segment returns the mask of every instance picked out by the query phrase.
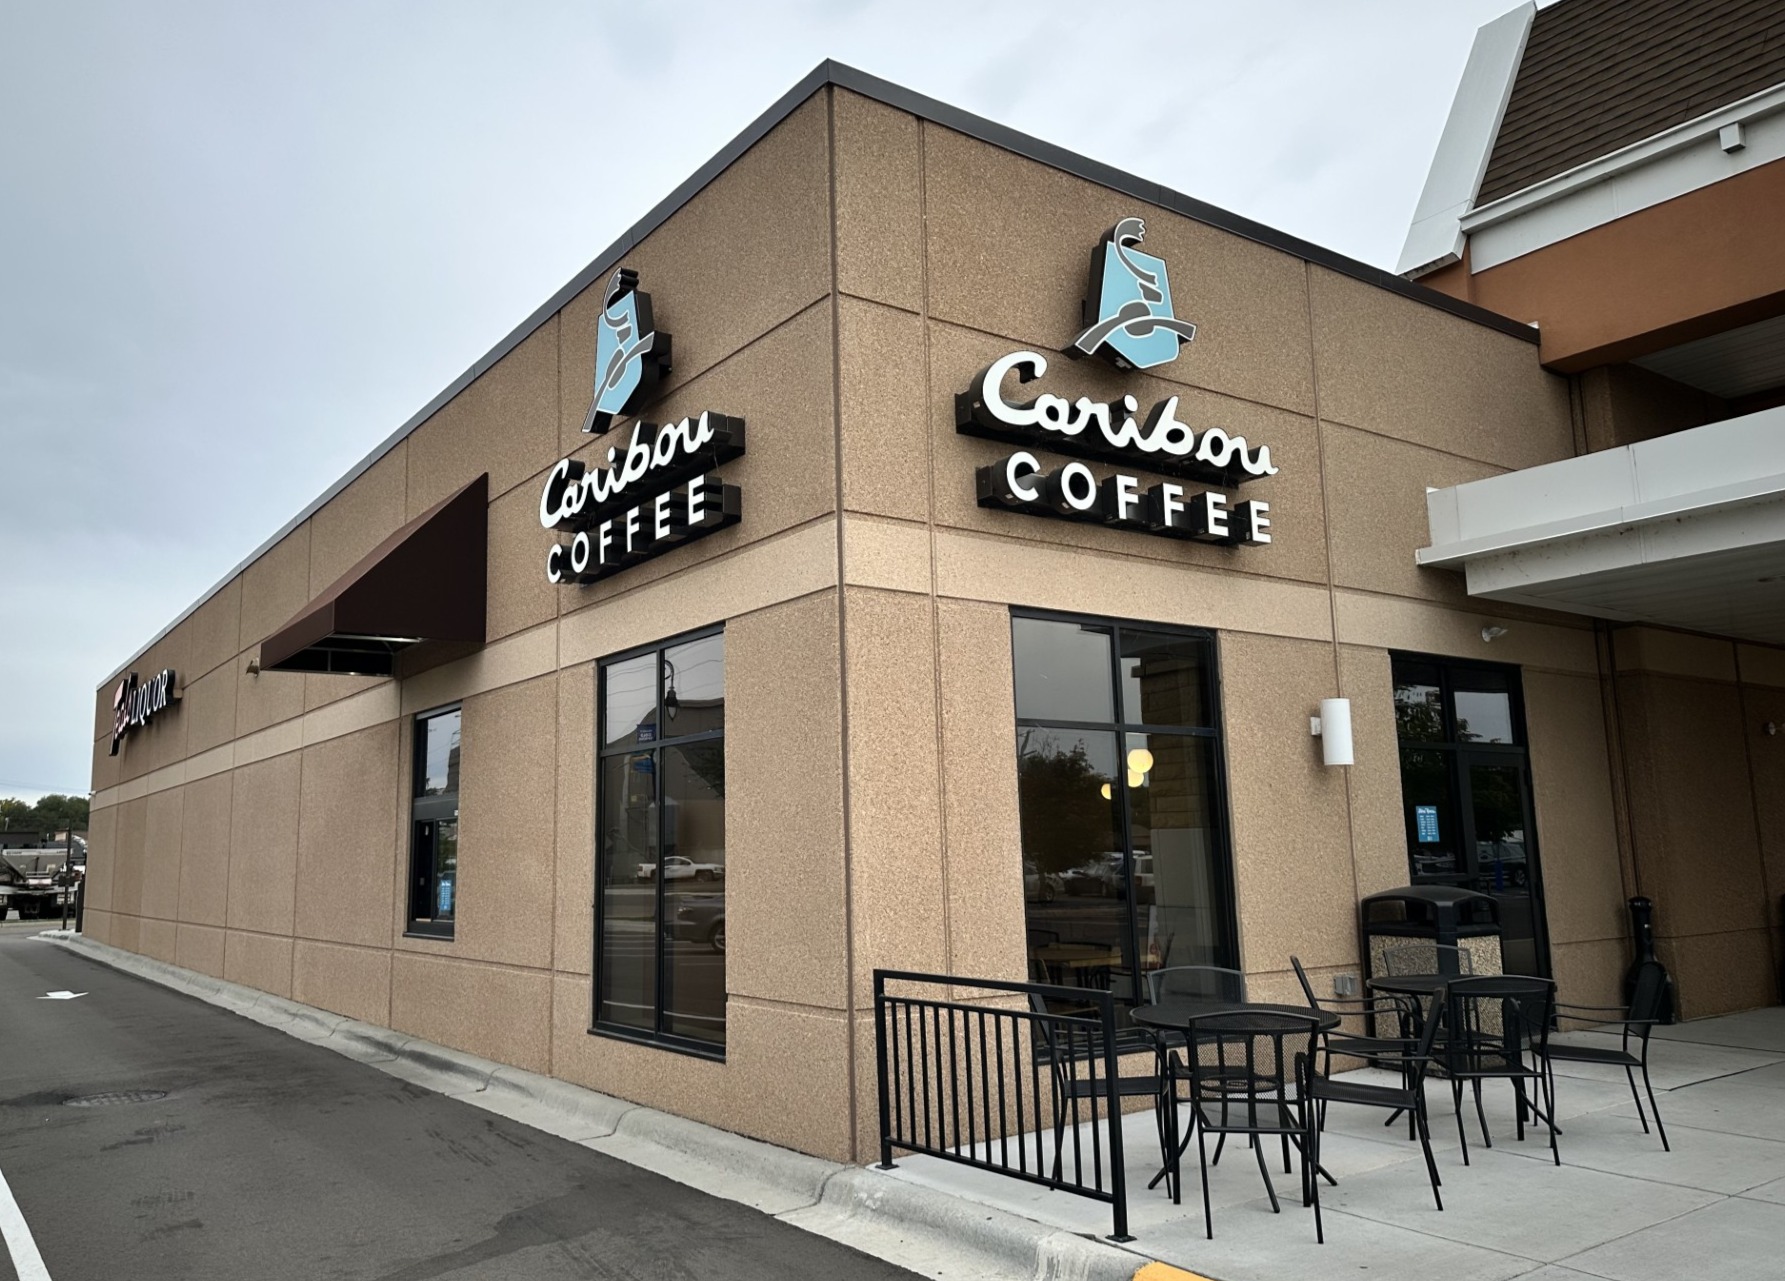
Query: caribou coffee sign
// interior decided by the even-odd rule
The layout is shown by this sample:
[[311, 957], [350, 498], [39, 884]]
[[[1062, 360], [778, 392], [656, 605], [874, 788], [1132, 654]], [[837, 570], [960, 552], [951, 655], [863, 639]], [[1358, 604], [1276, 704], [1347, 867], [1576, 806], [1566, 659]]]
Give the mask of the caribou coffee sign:
[[140, 683], [136, 672], [131, 672], [120, 681], [113, 698], [113, 723], [109, 755], [117, 755], [122, 742], [130, 731], [147, 724], [154, 717], [168, 709], [180, 696], [176, 686], [176, 675], [172, 669], [165, 669], [148, 680]]
[[[1100, 479], [1085, 462], [1071, 461], [1050, 470], [1026, 447], [976, 471], [978, 505], [1216, 543], [1262, 545], [1271, 543], [1269, 503], [1233, 500], [1223, 491], [1278, 472], [1267, 444], [1254, 445], [1218, 426], [1197, 429], [1178, 419], [1179, 397], [1168, 397], [1141, 415], [1141, 402], [1129, 394], [1113, 404], [1046, 393], [1026, 402], [1007, 397], [1007, 380], [1026, 385], [1045, 375], [1049, 362], [1040, 353], [1018, 350], [990, 364], [956, 400], [959, 432], [1177, 478], [1151, 484], [1122, 469]], [[1138, 251], [1146, 230], [1140, 218], [1126, 218], [1111, 230], [1094, 254], [1084, 329], [1066, 353], [1072, 357], [1096, 355], [1123, 370], [1149, 368], [1175, 360], [1181, 346], [1194, 338], [1195, 326], [1174, 317], [1164, 261]]]
[[[590, 584], [738, 521], [741, 513], [741, 493], [710, 469], [744, 454], [745, 426], [743, 419], [710, 412], [665, 425], [636, 421], [625, 444], [614, 443], [605, 452], [605, 466], [590, 467], [577, 459], [562, 458], [548, 474], [538, 509], [542, 527], [572, 535], [548, 549], [545, 566], [549, 582]], [[637, 291], [638, 274], [621, 267], [608, 283], [597, 333], [595, 387], [583, 431], [604, 434], [617, 416], [632, 411], [645, 390], [670, 371], [670, 336], [654, 329], [649, 295]]]

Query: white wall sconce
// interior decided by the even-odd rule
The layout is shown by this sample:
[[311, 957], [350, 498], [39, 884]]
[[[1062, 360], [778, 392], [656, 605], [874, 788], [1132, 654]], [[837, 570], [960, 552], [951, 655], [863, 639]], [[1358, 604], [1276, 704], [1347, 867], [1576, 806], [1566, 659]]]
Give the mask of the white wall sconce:
[[1481, 628], [1481, 637], [1484, 643], [1489, 643], [1506, 634], [1507, 630], [1504, 626], [1488, 625]]
[[1310, 718], [1310, 727], [1312, 735], [1321, 739], [1323, 761], [1326, 766], [1348, 766], [1354, 764], [1354, 755], [1350, 700], [1345, 698], [1321, 699], [1319, 716]]

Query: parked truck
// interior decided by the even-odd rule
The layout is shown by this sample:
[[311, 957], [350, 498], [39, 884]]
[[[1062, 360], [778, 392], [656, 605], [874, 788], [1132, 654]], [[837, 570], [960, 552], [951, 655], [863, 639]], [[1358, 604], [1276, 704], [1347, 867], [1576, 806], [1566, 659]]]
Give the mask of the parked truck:
[[72, 908], [74, 889], [84, 872], [82, 865], [66, 863], [67, 851], [61, 848], [10, 850], [0, 853], [0, 921], [15, 909], [20, 919], [39, 919], [60, 915], [65, 901]]

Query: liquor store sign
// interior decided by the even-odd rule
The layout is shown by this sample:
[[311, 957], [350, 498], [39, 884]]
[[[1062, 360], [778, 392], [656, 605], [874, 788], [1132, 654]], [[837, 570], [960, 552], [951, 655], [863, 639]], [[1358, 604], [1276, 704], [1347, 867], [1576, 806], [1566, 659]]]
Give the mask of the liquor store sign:
[[[590, 466], [574, 458], [561, 459], [549, 472], [540, 498], [539, 521], [544, 528], [570, 535], [548, 548], [544, 565], [548, 582], [565, 585], [593, 583], [739, 521], [742, 494], [712, 469], [745, 453], [745, 422], [740, 418], [708, 412], [663, 425], [638, 420], [624, 446], [617, 442], [605, 449], [605, 465]], [[594, 395], [582, 430], [602, 435], [670, 370], [671, 336], [654, 328], [650, 296], [638, 291], [636, 273], [621, 267], [607, 286], [597, 329]]]
[[[956, 425], [961, 433], [1026, 446], [975, 472], [978, 505], [1219, 544], [1257, 546], [1272, 543], [1270, 503], [1258, 500], [1235, 501], [1225, 491], [1278, 472], [1267, 444], [1254, 445], [1220, 427], [1195, 428], [1178, 419], [1179, 398], [1174, 395], [1152, 406], [1142, 418], [1140, 401], [1128, 394], [1113, 404], [1046, 393], [1025, 402], [1014, 389], [1044, 376], [1049, 363], [1041, 354], [1024, 349], [992, 362], [956, 400]], [[1098, 246], [1084, 310], [1087, 327], [1067, 350], [1068, 357], [1100, 356], [1122, 370], [1153, 367], [1176, 359], [1180, 347], [1194, 339], [1195, 326], [1174, 317], [1164, 261], [1138, 251], [1145, 229], [1141, 219], [1127, 218], [1118, 223]], [[1086, 462], [1071, 461], [1050, 470], [1032, 450], [1036, 448], [1115, 465], [1119, 470], [1100, 478]], [[1123, 466], [1173, 478], [1148, 485]]]
[[123, 741], [132, 730], [142, 727], [167, 710], [180, 698], [174, 669], [165, 669], [145, 681], [139, 681], [137, 673], [131, 672], [122, 678], [114, 693], [113, 704], [113, 722], [109, 755], [117, 755]]

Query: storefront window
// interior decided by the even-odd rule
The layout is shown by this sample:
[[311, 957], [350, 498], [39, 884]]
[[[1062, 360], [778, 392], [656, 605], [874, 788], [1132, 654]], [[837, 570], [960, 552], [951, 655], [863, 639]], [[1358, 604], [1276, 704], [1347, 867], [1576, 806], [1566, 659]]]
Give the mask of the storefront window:
[[1173, 632], [1089, 621], [1020, 615], [1013, 618], [1020, 812], [1030, 970], [1037, 981], [1114, 990], [1125, 1000], [1145, 999], [1141, 975], [1154, 968], [1192, 964], [1235, 965], [1234, 916], [1220, 779], [1220, 742], [1215, 711], [1213, 639], [1207, 633]]
[[706, 1053], [722, 1052], [725, 1038], [724, 656], [722, 634], [714, 633], [675, 642], [601, 664], [599, 705], [597, 969], [594, 1019], [597, 1029]]
[[452, 938], [456, 914], [459, 807], [458, 799], [461, 753], [461, 710], [456, 707], [417, 716], [414, 725], [414, 752], [408, 933]]

